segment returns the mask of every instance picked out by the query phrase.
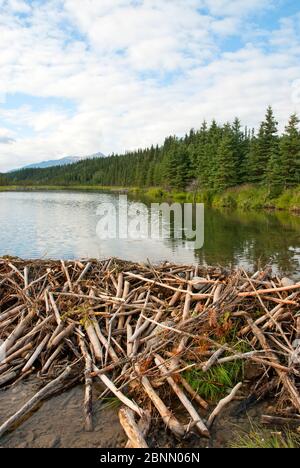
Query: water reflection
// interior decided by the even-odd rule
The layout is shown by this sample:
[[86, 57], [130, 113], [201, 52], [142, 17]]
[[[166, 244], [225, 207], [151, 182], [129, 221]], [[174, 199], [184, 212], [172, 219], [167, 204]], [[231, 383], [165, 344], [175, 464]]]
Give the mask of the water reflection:
[[187, 263], [198, 261], [203, 264], [230, 266], [241, 265], [251, 270], [270, 262], [277, 271], [300, 276], [299, 260], [300, 256], [300, 218], [284, 212], [271, 213], [259, 212], [234, 212], [205, 209], [205, 239], [203, 248], [195, 251], [187, 249], [185, 241], [173, 238], [161, 240], [148, 239], [139, 241], [122, 239], [101, 240], [96, 236], [97, 216], [97, 209], [100, 203], [106, 202], [118, 204], [119, 199], [117, 195], [111, 194], [72, 192], [16, 192], [12, 193], [0, 193], [0, 255], [8, 254], [25, 258], [62, 258], [67, 259], [92, 257], [97, 258], [105, 258], [113, 256], [135, 261], [143, 261], [148, 258], [154, 262], [164, 260]]

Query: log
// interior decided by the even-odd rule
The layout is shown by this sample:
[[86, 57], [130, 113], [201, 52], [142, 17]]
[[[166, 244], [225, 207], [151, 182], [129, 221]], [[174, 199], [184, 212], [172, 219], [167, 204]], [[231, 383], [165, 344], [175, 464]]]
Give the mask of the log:
[[48, 335], [45, 336], [43, 340], [38, 346], [22, 370], [22, 373], [26, 373], [32, 366], [41, 353], [45, 347], [50, 337], [49, 333]]
[[238, 297], [253, 297], [259, 295], [263, 295], [278, 292], [282, 292], [289, 291], [293, 290], [300, 289], [300, 283], [295, 284], [297, 285], [293, 285], [285, 287], [280, 287], [268, 289], [264, 289], [256, 290], [252, 292], [243, 292], [238, 293]]
[[140, 449], [147, 449], [148, 446], [134, 418], [134, 412], [130, 409], [126, 407], [122, 407], [119, 411], [119, 416], [120, 422], [130, 442], [131, 448]]
[[14, 426], [18, 424], [24, 417], [26, 415], [31, 412], [39, 403], [47, 398], [52, 394], [57, 392], [57, 390], [62, 383], [70, 376], [72, 368], [68, 367], [59, 377], [52, 381], [43, 388], [38, 392], [24, 405], [13, 415], [5, 422], [0, 426], [0, 438]]
[[96, 332], [94, 326], [92, 322], [89, 323], [85, 325], [85, 329], [87, 333], [89, 339], [94, 352], [95, 357], [97, 361], [103, 362], [103, 354], [101, 346]]
[[13, 380], [18, 376], [18, 372], [14, 371], [12, 371], [8, 373], [3, 375], [4, 376], [0, 376], [0, 387], [4, 386], [4, 385], [12, 380]]
[[290, 427], [288, 426], [296, 427], [300, 427], [300, 417], [290, 418], [292, 417], [282, 417], [266, 415], [262, 415], [261, 419], [261, 423], [265, 425], [277, 426], [281, 426]]
[[183, 405], [192, 418], [200, 434], [205, 437], [209, 437], [209, 432], [207, 428], [203, 422], [200, 416], [195, 409], [182, 390], [177, 384], [171, 376], [168, 376], [169, 370], [166, 366], [164, 360], [160, 356], [156, 354], [155, 357], [155, 362], [159, 369], [162, 375], [165, 376], [168, 383]]
[[26, 317], [21, 320], [21, 321], [15, 329], [4, 342], [0, 347], [0, 356], [6, 354], [10, 349], [16, 341], [23, 333], [26, 328], [36, 314], [35, 311], [31, 311]]
[[92, 379], [91, 375], [92, 369], [92, 361], [91, 357], [88, 352], [87, 348], [84, 341], [82, 337], [78, 337], [79, 342], [80, 346], [85, 362], [85, 391], [84, 406], [85, 422], [84, 426], [86, 432], [93, 432], [93, 421], [92, 414], [93, 410], [92, 397]]
[[[151, 385], [149, 379], [145, 376], [141, 376], [140, 379], [143, 387], [149, 397], [160, 414], [165, 424], [176, 436], [183, 437], [185, 433], [185, 429], [178, 421], [157, 394]], [[139, 375], [140, 373], [139, 369], [137, 365], [136, 368]]]
[[5, 364], [7, 364], [13, 361], [17, 358], [21, 356], [27, 351], [31, 350], [33, 348], [33, 344], [31, 343], [29, 343], [17, 351], [13, 352], [15, 353], [10, 354], [1, 362], [1, 366]]

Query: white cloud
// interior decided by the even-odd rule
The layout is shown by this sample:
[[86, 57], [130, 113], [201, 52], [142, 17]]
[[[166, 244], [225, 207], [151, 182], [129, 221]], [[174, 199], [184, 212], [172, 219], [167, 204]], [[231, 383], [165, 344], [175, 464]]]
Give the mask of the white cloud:
[[[300, 77], [299, 50], [299, 16], [283, 19], [274, 32], [260, 31], [263, 42], [257, 42], [256, 34], [249, 34], [251, 15], [271, 7], [274, 2], [253, 0], [246, 2], [239, 0], [113, 0], [54, 0], [29, 4], [24, 1], [0, 1], [0, 95], [10, 98], [14, 93], [48, 99], [46, 108], [28, 103], [8, 108], [0, 104], [0, 136], [13, 139], [9, 145], [0, 139], [0, 171], [35, 161], [72, 154], [83, 155], [100, 151], [107, 154], [160, 142], [170, 133], [182, 133], [190, 128], [199, 126], [203, 118], [215, 118], [225, 121], [239, 115], [250, 125], [256, 125], [262, 117], [265, 105], [273, 104], [282, 125], [294, 107], [292, 83]], [[234, 53], [223, 50], [223, 41], [236, 38], [242, 42]], [[71, 108], [66, 107], [65, 99], [71, 103]], [[243, 40], [246, 29], [248, 44]]]

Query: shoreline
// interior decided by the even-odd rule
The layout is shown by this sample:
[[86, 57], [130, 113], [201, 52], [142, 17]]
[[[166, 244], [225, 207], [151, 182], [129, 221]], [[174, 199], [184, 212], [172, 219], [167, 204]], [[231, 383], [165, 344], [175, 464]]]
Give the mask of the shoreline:
[[285, 190], [276, 198], [270, 199], [267, 188], [247, 185], [235, 187], [229, 189], [222, 193], [218, 193], [179, 191], [168, 191], [163, 188], [157, 187], [152, 188], [122, 187], [91, 185], [87, 185], [49, 186], [45, 185], [27, 186], [0, 186], [0, 193], [11, 192], [37, 192], [41, 191], [84, 192], [127, 194], [133, 197], [143, 198], [149, 201], [158, 202], [204, 203], [213, 208], [249, 211], [286, 211], [295, 214], [300, 214], [300, 187]]

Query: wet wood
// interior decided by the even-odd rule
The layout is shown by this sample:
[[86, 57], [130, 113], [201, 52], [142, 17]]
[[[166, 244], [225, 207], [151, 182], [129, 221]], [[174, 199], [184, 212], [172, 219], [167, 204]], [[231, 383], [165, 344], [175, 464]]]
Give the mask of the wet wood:
[[144, 437], [137, 424], [134, 417], [134, 412], [126, 407], [124, 407], [119, 410], [119, 419], [122, 426], [126, 434], [129, 439], [130, 445], [132, 448], [141, 449], [147, 449], [148, 447]]
[[[209, 404], [191, 387], [194, 372], [196, 379], [217, 367], [239, 360], [245, 363], [255, 363], [260, 376], [256, 383], [255, 394], [257, 398], [269, 395], [274, 399], [274, 408], [291, 408], [295, 413], [300, 414], [300, 375], [300, 284], [291, 284], [273, 275], [269, 268], [249, 276], [244, 270], [231, 271], [219, 268], [166, 264], [161, 265], [135, 264], [114, 259], [102, 261], [26, 261], [1, 259], [0, 264], [0, 335], [3, 342], [0, 346], [0, 386], [10, 387], [31, 376], [51, 385], [64, 369], [71, 367], [73, 384], [84, 383], [83, 418], [85, 430], [92, 431], [92, 393], [95, 380], [105, 386], [101, 398], [111, 395], [125, 406], [120, 419], [129, 438], [127, 447], [145, 446], [148, 430], [153, 430], [158, 418], [180, 439], [194, 429], [201, 436], [207, 436], [209, 427], [232, 398], [236, 397], [237, 387], [208, 414]], [[182, 420], [178, 421], [172, 411], [172, 399], [178, 400]], [[150, 403], [156, 408], [155, 419], [147, 413]], [[248, 352], [238, 352], [241, 344], [251, 348]], [[199, 414], [200, 408], [204, 413], [202, 420]], [[271, 417], [283, 417], [281, 412]]]

